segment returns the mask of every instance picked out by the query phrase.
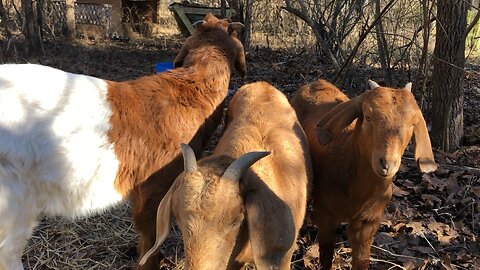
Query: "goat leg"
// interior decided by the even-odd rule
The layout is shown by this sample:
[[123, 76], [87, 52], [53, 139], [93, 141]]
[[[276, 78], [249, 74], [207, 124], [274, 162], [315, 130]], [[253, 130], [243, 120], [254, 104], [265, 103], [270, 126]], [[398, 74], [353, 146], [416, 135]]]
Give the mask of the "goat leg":
[[373, 220], [354, 220], [349, 223], [348, 228], [348, 239], [350, 243], [352, 250], [352, 270], [367, 270], [370, 262], [371, 246], [381, 218], [377, 218]]
[[[315, 220], [318, 229], [317, 238], [318, 243], [319, 247], [319, 255], [320, 259], [321, 269], [328, 269], [328, 270], [332, 268], [332, 264], [334, 251], [335, 239], [335, 235], [337, 224], [330, 222], [318, 222]], [[326, 217], [322, 218], [319, 217], [319, 220], [327, 221], [334, 220]]]

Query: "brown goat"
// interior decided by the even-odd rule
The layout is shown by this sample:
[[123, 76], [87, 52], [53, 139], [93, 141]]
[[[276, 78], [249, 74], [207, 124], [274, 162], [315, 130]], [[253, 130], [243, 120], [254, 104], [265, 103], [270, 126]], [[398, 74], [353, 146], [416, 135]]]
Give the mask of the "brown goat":
[[[156, 210], [161, 200], [176, 178], [182, 171], [182, 160], [178, 146], [182, 142], [188, 141], [194, 151], [198, 154], [220, 122], [231, 74], [234, 66], [243, 78], [246, 73], [245, 55], [242, 44], [238, 39], [235, 30], [242, 26], [238, 23], [229, 23], [225, 20], [221, 20], [210, 14], [204, 20], [195, 24], [195, 32], [184, 43], [174, 62], [176, 69], [162, 73], [157, 80], [148, 77], [131, 84], [124, 84], [122, 91], [117, 91], [116, 94], [126, 96], [139, 92], [152, 93], [138, 104], [125, 97], [127, 104], [122, 104], [123, 107], [136, 106], [134, 109], [145, 110], [146, 106], [137, 106], [145, 102], [157, 102], [163, 109], [159, 111], [153, 111], [151, 117], [161, 117], [164, 121], [162, 125], [152, 126], [154, 133], [148, 135], [155, 138], [160, 144], [154, 146], [147, 142], [128, 151], [154, 151], [157, 155], [153, 157], [147, 155], [142, 158], [137, 154], [132, 162], [136, 162], [141, 167], [147, 167], [150, 162], [155, 162], [156, 167], [161, 169], [149, 174], [138, 176], [143, 179], [148, 177], [147, 181], [136, 187], [131, 194], [135, 230], [140, 234], [138, 249], [139, 258], [155, 244], [155, 226]], [[158, 269], [162, 257], [158, 255], [153, 257], [145, 264], [137, 269]], [[135, 131], [141, 134], [151, 129], [139, 129]], [[133, 172], [127, 168], [123, 173], [128, 176]], [[132, 152], [125, 152], [124, 155], [129, 156]], [[140, 118], [132, 121], [143, 122]], [[118, 136], [123, 134], [120, 128]], [[126, 181], [125, 185], [132, 184]]]
[[[191, 171], [187, 165], [184, 173], [180, 175], [159, 206], [157, 217], [157, 243], [142, 261], [156, 252], [169, 232], [171, 213], [175, 216], [183, 235], [186, 261], [186, 269], [240, 269], [246, 262], [255, 263], [257, 269], [290, 269], [291, 257], [296, 247], [297, 233], [303, 222], [306, 205], [308, 180], [311, 175], [311, 167], [307, 141], [293, 109], [284, 95], [268, 83], [260, 82], [242, 86], [233, 97], [228, 110], [228, 125], [213, 155], [200, 161], [197, 168]], [[227, 167], [235, 160], [241, 160], [249, 153], [257, 157], [240, 171], [229, 174]], [[258, 149], [270, 151], [270, 155], [258, 161], [249, 169], [250, 165], [265, 154], [251, 152]], [[184, 152], [185, 163], [193, 158]]]
[[380, 86], [373, 81], [369, 81], [372, 90], [349, 100], [342, 92], [333, 85], [323, 80], [301, 87], [291, 101], [308, 138], [314, 168], [313, 213], [312, 218], [318, 229], [317, 239], [319, 243], [320, 261], [323, 269], [331, 269], [334, 249], [336, 226], [343, 222], [349, 222], [348, 237], [352, 250], [352, 269], [367, 269], [370, 261], [370, 249], [375, 234], [383, 215], [384, 210], [392, 195], [392, 180], [399, 168], [403, 153], [413, 135], [415, 139], [415, 158], [421, 172], [433, 172], [436, 168], [424, 118], [410, 90], [412, 84], [407, 84], [404, 89], [394, 89]]

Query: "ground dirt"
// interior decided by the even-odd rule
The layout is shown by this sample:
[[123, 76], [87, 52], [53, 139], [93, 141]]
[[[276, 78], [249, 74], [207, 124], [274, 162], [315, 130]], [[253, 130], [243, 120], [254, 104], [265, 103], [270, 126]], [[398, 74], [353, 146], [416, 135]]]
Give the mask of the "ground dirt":
[[[394, 195], [385, 212], [385, 220], [381, 223], [373, 244], [371, 269], [480, 269], [480, 66], [468, 65], [465, 80], [465, 129], [470, 146], [463, 146], [460, 150], [450, 153], [434, 150], [440, 168], [435, 174], [422, 174], [416, 169], [411, 152], [407, 150], [403, 159], [403, 164], [394, 182]], [[32, 237], [23, 257], [25, 269], [134, 269], [136, 257], [135, 247], [137, 239], [133, 232], [128, 203], [103, 214], [73, 221], [60, 218], [49, 218], [42, 221]], [[126, 42], [81, 42], [74, 44], [45, 42], [45, 56], [25, 58], [20, 51], [0, 52], [0, 62], [38, 63], [58, 68], [70, 72], [90, 75], [110, 80], [122, 81], [154, 73], [156, 62], [172, 61], [181, 44], [182, 37], [173, 37], [160, 40], [130, 43]], [[290, 97], [299, 86], [320, 78], [332, 79], [329, 72], [316, 61], [313, 53], [290, 50], [276, 51], [265, 48], [254, 48], [247, 54], [248, 76], [245, 81], [234, 76], [230, 88], [236, 91], [243, 83], [264, 80], [270, 82]], [[298, 240], [298, 250], [292, 259], [292, 269], [318, 269], [317, 246], [314, 241], [316, 230], [307, 217]], [[181, 236], [175, 226], [163, 247], [163, 252], [177, 267], [166, 265], [161, 269], [183, 269], [183, 258]], [[346, 236], [346, 225], [338, 228], [334, 267], [338, 269], [349, 269], [351, 259], [349, 246]], [[349, 94], [365, 90], [367, 78], [376, 78], [376, 70], [358, 68], [348, 80], [343, 80], [343, 87], [350, 90]], [[209, 153], [215, 144], [214, 138], [205, 152]]]

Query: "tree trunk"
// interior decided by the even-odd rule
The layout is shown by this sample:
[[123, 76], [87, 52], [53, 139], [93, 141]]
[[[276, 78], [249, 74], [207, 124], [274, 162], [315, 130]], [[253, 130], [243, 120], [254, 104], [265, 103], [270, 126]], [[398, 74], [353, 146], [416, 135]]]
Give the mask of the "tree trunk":
[[432, 129], [431, 131], [432, 143], [443, 150], [451, 151], [457, 148], [460, 144], [463, 133], [463, 103], [464, 97], [463, 84], [465, 56], [466, 23], [467, 3], [463, 0], [454, 0], [444, 1], [437, 1], [436, 39], [433, 59], [432, 90]]
[[42, 49], [42, 41], [40, 37], [40, 27], [35, 19], [34, 13], [34, 9], [32, 4], [32, 0], [22, 0], [23, 19], [24, 21], [22, 30], [25, 37], [27, 54], [31, 55], [31, 56], [40, 54]]
[[67, 32], [67, 37], [68, 41], [73, 42], [76, 38], [76, 34], [75, 15], [75, 10], [74, 8], [75, 0], [66, 0], [66, 12]]
[[427, 95], [427, 85], [429, 65], [428, 52], [431, 28], [430, 23], [431, 6], [429, 6], [429, 0], [419, 0], [422, 6], [423, 24], [423, 33], [422, 31], [423, 45], [418, 70], [414, 85], [414, 93], [416, 97], [419, 100], [420, 108], [423, 109], [426, 95]]
[[[43, 27], [43, 14], [44, 0], [37, 0], [36, 3], [36, 23], [39, 28], [38, 33], [40, 40], [43, 40], [43, 35], [42, 31]], [[42, 46], [42, 52], [43, 50], [43, 44], [41, 44]]]
[[226, 17], [226, 0], [221, 0], [220, 3], [220, 5], [221, 17], [224, 18]]
[[[389, 53], [384, 31], [383, 23], [381, 17], [379, 19], [375, 27], [376, 29], [377, 46], [378, 48], [379, 58], [384, 75], [384, 79], [387, 85], [392, 85], [393, 82], [392, 75], [390, 68]], [[376, 18], [380, 17], [381, 5], [380, 0], [375, 0], [375, 16]]]
[[0, 0], [0, 26], [4, 29], [6, 36], [7, 40], [8, 39], [11, 37], [11, 33], [9, 27], [8, 28], [7, 18], [7, 14], [3, 4], [3, 0]]

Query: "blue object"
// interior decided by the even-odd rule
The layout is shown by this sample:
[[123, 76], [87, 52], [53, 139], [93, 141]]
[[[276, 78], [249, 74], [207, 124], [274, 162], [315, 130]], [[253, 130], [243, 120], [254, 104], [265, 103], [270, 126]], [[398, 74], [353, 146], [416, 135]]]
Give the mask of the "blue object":
[[160, 63], [156, 63], [155, 68], [156, 73], [158, 73], [166, 71], [174, 68], [173, 63], [174, 62], [158, 62]]

